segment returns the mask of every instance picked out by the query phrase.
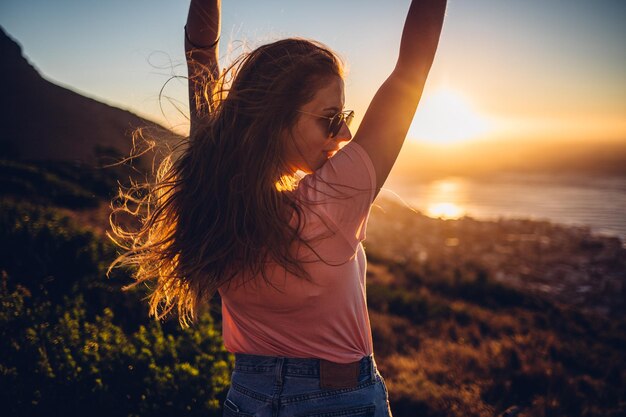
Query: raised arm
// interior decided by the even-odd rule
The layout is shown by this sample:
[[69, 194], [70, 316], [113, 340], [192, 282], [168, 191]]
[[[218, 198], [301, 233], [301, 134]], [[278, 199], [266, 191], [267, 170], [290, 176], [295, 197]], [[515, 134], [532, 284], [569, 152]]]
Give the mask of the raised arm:
[[446, 0], [413, 0], [403, 29], [398, 60], [392, 73], [379, 89], [374, 97], [354, 138], [367, 152], [373, 162], [377, 179], [377, 194], [384, 183], [399, 153], [413, 118], [420, 99], [432, 64], [439, 40], [446, 6]]
[[192, 132], [203, 112], [207, 112], [204, 88], [210, 79], [217, 79], [220, 72], [218, 61], [218, 46], [220, 34], [220, 20], [221, 0], [191, 0], [189, 11], [185, 28], [185, 51], [187, 63], [189, 84], [189, 104], [191, 128]]

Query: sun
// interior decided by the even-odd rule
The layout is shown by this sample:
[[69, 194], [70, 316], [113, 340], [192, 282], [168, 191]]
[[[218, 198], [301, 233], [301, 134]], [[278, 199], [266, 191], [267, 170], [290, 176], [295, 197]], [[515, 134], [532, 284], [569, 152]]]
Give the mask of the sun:
[[423, 96], [407, 136], [414, 141], [424, 141], [437, 144], [448, 144], [461, 142], [476, 138], [488, 132], [492, 124], [488, 117], [481, 115], [474, 110], [468, 100], [459, 93], [453, 90], [445, 88], [437, 90], [432, 94]]

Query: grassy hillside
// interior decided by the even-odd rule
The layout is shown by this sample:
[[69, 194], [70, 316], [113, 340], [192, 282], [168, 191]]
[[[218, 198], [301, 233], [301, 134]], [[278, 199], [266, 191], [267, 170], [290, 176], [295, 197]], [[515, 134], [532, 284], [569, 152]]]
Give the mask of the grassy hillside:
[[495, 282], [485, 270], [468, 265], [464, 268], [446, 268], [441, 265], [435, 271], [427, 261], [421, 273], [376, 255], [375, 243], [368, 246], [369, 269], [368, 298], [373, 328], [376, 357], [388, 385], [394, 415], [455, 416], [492, 416], [514, 406], [520, 411], [520, 416], [594, 416], [623, 415], [626, 410], [626, 391], [624, 384], [626, 365], [623, 350], [626, 345], [626, 320], [601, 318], [582, 314], [574, 309], [555, 305], [537, 296], [527, 294]]
[[[5, 162], [0, 163], [0, 182], [7, 184], [0, 197], [0, 273], [0, 396], [9, 415], [23, 416], [54, 415], [221, 415], [220, 405], [228, 387], [233, 357], [224, 350], [220, 334], [219, 299], [194, 328], [182, 332], [175, 319], [162, 324], [148, 319], [140, 290], [124, 293], [119, 288], [130, 281], [127, 271], [118, 271], [108, 281], [103, 273], [116, 251], [101, 235], [106, 217], [101, 215], [116, 175], [82, 168], [67, 169], [62, 166]], [[497, 278], [495, 266], [518, 265], [524, 252], [500, 251], [496, 264], [493, 257], [483, 259], [471, 251], [450, 251], [451, 237], [474, 246], [480, 242], [480, 232], [469, 241], [469, 229], [422, 218], [414, 213], [389, 211], [387, 217], [373, 216], [366, 248], [369, 264], [367, 287], [376, 358], [387, 383], [394, 416], [494, 416], [514, 406], [520, 416], [618, 416], [626, 414], [626, 321], [619, 302], [609, 315], [583, 314], [580, 307]], [[518, 232], [511, 223], [497, 226], [508, 230], [503, 236]], [[419, 233], [426, 230], [435, 240], [428, 244]], [[424, 222], [440, 228], [440, 234], [420, 226]], [[620, 258], [604, 260], [623, 269]], [[563, 232], [541, 226], [543, 234]], [[471, 222], [473, 228], [490, 227], [479, 222]], [[497, 245], [491, 233], [484, 238]], [[391, 219], [400, 226], [390, 230]]]
[[89, 230], [76, 224], [53, 209], [28, 203], [5, 200], [0, 201], [0, 241], [12, 243], [4, 246], [0, 256], [2, 279], [0, 287], [0, 394], [5, 415], [18, 416], [81, 415], [135, 415], [140, 416], [193, 415], [221, 415], [220, 406], [230, 377], [232, 358], [224, 349], [212, 317], [207, 312], [192, 330], [181, 331], [174, 322], [162, 324], [147, 318], [140, 290], [123, 294], [119, 288], [129, 280], [125, 273], [117, 273], [108, 281], [103, 273], [114, 255], [113, 247]]

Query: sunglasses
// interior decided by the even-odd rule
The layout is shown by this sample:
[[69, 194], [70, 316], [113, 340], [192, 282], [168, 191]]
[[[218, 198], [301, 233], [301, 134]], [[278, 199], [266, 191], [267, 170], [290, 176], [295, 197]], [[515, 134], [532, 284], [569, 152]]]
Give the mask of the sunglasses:
[[306, 114], [311, 115], [316, 117], [330, 120], [328, 128], [328, 137], [333, 138], [338, 134], [341, 129], [343, 121], [348, 127], [352, 121], [354, 117], [354, 110], [349, 110], [341, 111], [334, 115], [330, 117], [320, 115], [308, 112], [297, 110], [297, 112]]

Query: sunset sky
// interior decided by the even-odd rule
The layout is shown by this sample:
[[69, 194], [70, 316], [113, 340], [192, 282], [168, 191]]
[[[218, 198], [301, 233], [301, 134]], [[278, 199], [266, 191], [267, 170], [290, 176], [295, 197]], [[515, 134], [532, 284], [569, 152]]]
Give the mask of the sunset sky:
[[[440, 45], [424, 96], [409, 136], [420, 143], [447, 144], [475, 139], [496, 138], [504, 140], [523, 137], [529, 139], [626, 140], [626, 2], [619, 0], [470, 0], [450, 0]], [[172, 75], [186, 75], [183, 51], [183, 28], [188, 7], [188, 1], [160, 0], [59, 0], [54, 2], [39, 0], [3, 0], [0, 4], [0, 25], [21, 44], [27, 57], [48, 79], [100, 100], [135, 112], [181, 132], [185, 131], [186, 123], [171, 103], [176, 103], [187, 113], [185, 81], [176, 79], [167, 84], [162, 102], [165, 116], [160, 113], [158, 95], [161, 88]], [[406, 0], [380, 1], [224, 1], [221, 52], [228, 63], [229, 44], [235, 56], [244, 41], [252, 46], [289, 36], [316, 38], [334, 48], [348, 63], [346, 107], [357, 110], [357, 125], [373, 95], [395, 64], [402, 26], [410, 2]]]

